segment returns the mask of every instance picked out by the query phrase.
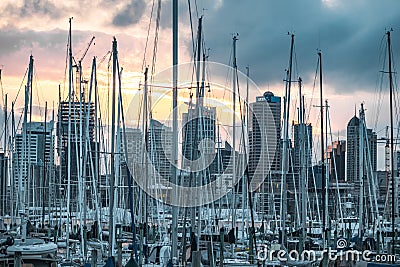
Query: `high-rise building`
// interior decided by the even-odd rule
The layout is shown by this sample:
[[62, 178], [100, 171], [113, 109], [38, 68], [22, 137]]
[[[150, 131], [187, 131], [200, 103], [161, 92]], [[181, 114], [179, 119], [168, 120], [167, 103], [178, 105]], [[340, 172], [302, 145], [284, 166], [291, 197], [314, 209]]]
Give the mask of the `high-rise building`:
[[329, 144], [327, 153], [329, 169], [330, 180], [332, 181], [336, 181], [336, 177], [339, 182], [345, 182], [345, 162], [346, 146], [346, 142], [343, 140], [333, 141], [332, 145], [330, 145]]
[[[41, 122], [31, 122], [23, 126], [26, 130], [26, 137], [25, 141], [23, 133], [17, 134], [15, 140], [15, 149], [13, 153], [13, 164], [14, 192], [20, 192], [19, 196], [24, 196], [27, 205], [37, 205], [38, 201], [47, 201], [48, 190], [46, 194], [39, 189], [44, 188], [49, 188], [49, 178], [54, 169], [54, 139], [53, 132], [54, 122], [52, 121], [47, 123]], [[12, 200], [16, 201], [16, 195]], [[17, 187], [22, 184], [22, 188]], [[20, 184], [19, 179], [22, 179]]]
[[252, 180], [252, 184], [260, 184], [258, 191], [259, 197], [260, 208], [268, 214], [278, 208], [279, 199], [281, 184], [280, 185], [281, 174], [281, 98], [276, 96], [271, 92], [267, 92], [262, 96], [256, 97], [256, 102], [250, 103], [249, 126], [249, 173]]
[[[144, 165], [143, 156], [142, 156], [146, 149], [145, 145], [142, 140], [143, 140], [143, 135], [141, 130], [137, 128], [126, 128], [124, 133], [123, 129], [120, 130], [121, 138], [121, 173], [121, 177], [124, 185], [123, 189], [119, 189], [124, 193], [121, 194], [128, 195], [129, 193], [128, 183], [127, 181], [133, 177], [142, 177], [143, 173], [142, 172]], [[103, 205], [107, 205], [107, 200], [105, 197], [107, 194], [107, 187], [103, 187], [101, 192]], [[103, 184], [107, 184], [107, 177], [103, 176], [101, 179]], [[129, 205], [129, 198], [125, 198], [126, 201], [125, 206]], [[125, 139], [126, 141], [126, 150], [125, 147]], [[133, 182], [131, 185], [136, 186]], [[127, 155], [128, 159], [125, 159]], [[125, 133], [125, 136], [122, 135]]]
[[[290, 214], [295, 214], [296, 200], [301, 198], [301, 179], [305, 179], [305, 181], [310, 181], [312, 176], [312, 125], [304, 123], [303, 125], [297, 123], [293, 125], [293, 149], [290, 149], [289, 166], [289, 173], [293, 173], [294, 179], [287, 179], [288, 195], [288, 209], [287, 209]], [[308, 188], [306, 184], [306, 191]], [[297, 193], [297, 199], [295, 196]]]
[[195, 161], [200, 155], [200, 149], [202, 150], [202, 154], [206, 159], [207, 162], [212, 162], [215, 156], [216, 125], [216, 107], [205, 107], [207, 106], [201, 108], [201, 114], [196, 114], [196, 108], [190, 107], [187, 113], [183, 113], [183, 120], [182, 153], [185, 159], [183, 161], [183, 168], [190, 168], [190, 161]]
[[[293, 160], [293, 170], [295, 174], [299, 174], [302, 166], [305, 167], [311, 168], [312, 166], [312, 125], [310, 124], [304, 124], [305, 129], [304, 134], [305, 132], [305, 137], [303, 138], [304, 142], [305, 142], [303, 147], [301, 143], [300, 128], [301, 130], [300, 124], [295, 124], [293, 130], [293, 139], [294, 143], [293, 148], [293, 152], [294, 152], [292, 156]], [[301, 153], [305, 153], [305, 162], [301, 162]]]
[[[92, 187], [92, 181], [91, 177], [93, 176], [90, 159], [93, 160], [99, 160], [100, 154], [96, 150], [95, 137], [95, 112], [94, 103], [74, 101], [71, 101], [71, 105], [69, 108], [69, 101], [63, 101], [59, 103], [57, 130], [58, 144], [58, 153], [60, 165], [61, 176], [64, 192], [67, 193], [68, 165], [70, 173], [71, 195], [78, 196], [79, 189], [78, 185], [79, 175], [81, 174], [82, 178], [86, 180], [85, 184], [87, 185], [87, 194], [89, 194]], [[85, 166], [80, 166], [80, 155], [81, 151], [84, 156], [91, 154], [91, 157], [86, 158], [83, 162], [85, 162]], [[72, 210], [77, 210], [78, 205], [77, 201], [71, 203]], [[69, 130], [69, 120], [71, 124], [71, 126]], [[68, 159], [70, 159], [70, 164], [68, 164]], [[70, 152], [70, 156], [68, 156], [68, 151]], [[87, 114], [89, 111], [89, 117]]]
[[359, 163], [359, 131], [360, 121], [358, 117], [354, 116], [347, 125], [347, 182], [353, 182], [358, 180], [359, 174], [358, 161]]
[[[133, 162], [137, 163], [141, 157], [141, 152], [143, 144], [142, 142], [143, 138], [143, 135], [141, 130], [137, 128], [126, 128], [125, 131], [125, 135], [127, 142], [127, 152], [129, 159]], [[121, 142], [121, 148], [123, 153], [122, 153], [124, 160], [122, 161], [125, 161], [125, 153], [124, 142]]]
[[[358, 183], [360, 179], [360, 172], [359, 168], [360, 164], [360, 157], [359, 153], [360, 143], [359, 133], [361, 124], [359, 118], [355, 116], [348, 122], [347, 128], [347, 182]], [[371, 130], [373, 129], [366, 129], [368, 144], [365, 148], [368, 153], [372, 168], [372, 171], [376, 171], [377, 165], [377, 137], [376, 133]]]
[[151, 119], [150, 122], [149, 134], [148, 143], [148, 154], [152, 164], [160, 176], [166, 180], [170, 181], [171, 177], [171, 172], [172, 144], [172, 128], [167, 127], [157, 120]]

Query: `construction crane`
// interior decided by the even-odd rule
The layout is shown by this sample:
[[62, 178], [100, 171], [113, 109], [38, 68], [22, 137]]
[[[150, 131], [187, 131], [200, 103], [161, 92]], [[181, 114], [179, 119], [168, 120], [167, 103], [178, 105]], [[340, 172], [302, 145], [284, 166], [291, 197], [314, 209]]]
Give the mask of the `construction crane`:
[[88, 44], [88, 45], [83, 54], [80, 60], [78, 61], [81, 62], [82, 62], [86, 55], [90, 47], [94, 41], [95, 37], [96, 36], [93, 36], [89, 43]]
[[89, 49], [93, 43], [95, 38], [95, 36], [93, 36], [87, 46], [82, 56], [81, 57], [78, 61], [78, 63], [76, 63], [75, 59], [73, 59], [75, 63], [74, 67], [76, 68], [76, 92], [82, 93], [83, 99], [85, 98], [85, 88], [83, 85], [82, 92], [81, 91], [81, 85], [82, 83], [85, 84], [87, 83], [87, 80], [83, 80], [81, 76], [82, 74], [82, 62], [86, 55]]

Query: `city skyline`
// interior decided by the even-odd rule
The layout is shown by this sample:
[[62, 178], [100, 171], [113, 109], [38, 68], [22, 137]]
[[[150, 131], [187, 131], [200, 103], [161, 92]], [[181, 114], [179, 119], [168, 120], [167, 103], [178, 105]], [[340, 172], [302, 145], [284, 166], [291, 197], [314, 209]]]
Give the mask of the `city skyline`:
[[[394, 62], [398, 57], [398, 46], [400, 38], [400, 18], [396, 11], [399, 3], [389, 0], [377, 3], [366, 3], [359, 1], [323, 0], [308, 0], [301, 3], [258, 1], [254, 0], [244, 3], [233, 1], [202, 1], [192, 6], [193, 30], [196, 31], [196, 18], [203, 15], [205, 43], [209, 51], [209, 60], [229, 65], [229, 51], [233, 32], [239, 33], [238, 48], [238, 69], [245, 73], [245, 66], [250, 66], [250, 76], [262, 91], [271, 91], [283, 97], [284, 86], [283, 79], [288, 60], [289, 44], [288, 31], [295, 34], [297, 74], [303, 77], [307, 109], [310, 113], [307, 123], [318, 124], [318, 113], [313, 106], [317, 104], [319, 96], [313, 85], [317, 49], [321, 49], [323, 55], [324, 77], [324, 98], [328, 99], [331, 111], [332, 132], [336, 139], [345, 139], [347, 122], [358, 110], [361, 102], [365, 102], [367, 126], [377, 132], [378, 138], [384, 134], [384, 127], [388, 125], [387, 82], [383, 84], [381, 95], [376, 85], [383, 66], [380, 59], [384, 54], [385, 31], [393, 27]], [[2, 37], [0, 49], [0, 64], [2, 68], [2, 88], [10, 101], [14, 100], [22, 81], [30, 53], [34, 55], [36, 70], [33, 105], [42, 107], [41, 116], [38, 108], [33, 108], [37, 117], [43, 116], [44, 101], [54, 104], [56, 110], [58, 99], [58, 87], [61, 83], [62, 99], [66, 99], [65, 58], [69, 17], [75, 17], [72, 21], [74, 58], [81, 58], [92, 36], [96, 37], [83, 62], [85, 77], [89, 77], [91, 57], [96, 56], [100, 63], [111, 47], [112, 36], [116, 36], [119, 43], [119, 53], [124, 70], [123, 77], [123, 90], [126, 103], [137, 91], [142, 77], [143, 65], [151, 65], [155, 15], [154, 12], [145, 63], [143, 61], [151, 8], [151, 2], [142, 0], [122, 1], [115, 5], [109, 1], [99, 1], [97, 6], [74, 3], [56, 3], [50, 0], [42, 0], [34, 3], [27, 1], [15, 2], [5, 1], [0, 4], [6, 14], [0, 26]], [[162, 1], [157, 63], [156, 70], [161, 71], [171, 65], [171, 14], [170, 1]], [[186, 2], [180, 2], [180, 39], [179, 62], [191, 62], [191, 33]], [[99, 85], [102, 93], [107, 92], [107, 56], [99, 66]], [[16, 108], [22, 108], [21, 95], [16, 102]], [[383, 169], [383, 162], [379, 162], [378, 169]], [[318, 134], [318, 127], [314, 127], [314, 134]], [[251, 11], [255, 11], [253, 16], [246, 15]], [[379, 155], [383, 155], [383, 150], [379, 148]], [[297, 97], [294, 92], [293, 106]]]

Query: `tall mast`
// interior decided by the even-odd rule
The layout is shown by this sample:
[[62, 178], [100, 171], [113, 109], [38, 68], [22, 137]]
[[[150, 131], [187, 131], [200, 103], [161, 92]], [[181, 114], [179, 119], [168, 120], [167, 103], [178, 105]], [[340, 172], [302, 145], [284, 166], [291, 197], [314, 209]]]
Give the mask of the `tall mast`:
[[[55, 199], [56, 182], [55, 181], [55, 167], [53, 163], [50, 167], [50, 173], [51, 173], [49, 181], [49, 195], [48, 199], [49, 199], [48, 203], [48, 207], [52, 212], [51, 211], [51, 216], [55, 216], [53, 214], [53, 210], [57, 211]], [[50, 140], [50, 159], [54, 159], [55, 154], [54, 137], [53, 132], [54, 128], [55, 114], [54, 102], [53, 100], [52, 113], [51, 127]], [[49, 201], [51, 200], [52, 202]], [[50, 206], [53, 205], [52, 207]]]
[[[15, 130], [15, 126], [14, 107], [15, 103], [13, 100], [11, 103], [11, 140], [15, 140], [15, 135], [16, 131]], [[14, 213], [16, 211], [13, 209], [17, 207], [13, 205], [15, 204], [11, 201], [11, 223], [14, 224], [15, 222], [16, 217]], [[11, 186], [11, 195], [12, 197], [15, 193], [15, 186]], [[11, 164], [11, 174], [13, 174], [15, 170], [13, 166], [13, 164]], [[12, 177], [14, 183], [16, 182], [14, 176], [12, 175], [13, 179]], [[14, 158], [12, 155], [12, 160], [14, 160]], [[17, 206], [19, 204], [17, 203], [16, 203]], [[17, 160], [19, 160], [18, 158], [17, 156]], [[19, 183], [19, 178], [18, 181]]]
[[[90, 164], [91, 170], [93, 174], [91, 175], [94, 193], [94, 198], [96, 210], [95, 214], [97, 222], [100, 222], [100, 211], [98, 199], [98, 189], [96, 185], [99, 181], [98, 177], [99, 175], [98, 171], [97, 159], [97, 151], [98, 147], [97, 136], [97, 112], [96, 105], [97, 103], [95, 99], [94, 116], [94, 141], [95, 139], [94, 148], [94, 153], [91, 145], [89, 133], [90, 125], [90, 117], [92, 105], [93, 86], [94, 88], [94, 96], [97, 100], [97, 74], [96, 57], [93, 57], [92, 63], [92, 67], [90, 80], [90, 84], [87, 103], [87, 108], [85, 116], [85, 150], [88, 151], [86, 158], [90, 156]], [[101, 226], [102, 225], [98, 224], [98, 233], [102, 232], [101, 231]], [[99, 238], [96, 235], [95, 238]], [[86, 173], [86, 168], [84, 170]], [[86, 177], [86, 174], [83, 176]], [[92, 156], [95, 154], [96, 156]]]
[[110, 155], [111, 163], [110, 185], [109, 206], [109, 247], [110, 247], [108, 256], [111, 257], [113, 256], [114, 244], [115, 243], [114, 236], [114, 213], [113, 209], [114, 205], [115, 177], [115, 135], [115, 111], [116, 105], [115, 107], [116, 91], [116, 77], [118, 71], [117, 68], [117, 42], [115, 36], [112, 43], [113, 67], [112, 94], [112, 112], [111, 117], [112, 115], [111, 126], [111, 157]]
[[[61, 114], [60, 110], [61, 104], [61, 86], [59, 83], [58, 92], [59, 95], [58, 100], [58, 104], [57, 121], [60, 126], [57, 127], [57, 146], [60, 165], [59, 166], [59, 180], [58, 182], [60, 185], [63, 184], [62, 177], [62, 168], [61, 164], [62, 160], [65, 156], [62, 149], [61, 148]], [[56, 192], [57, 198], [59, 201], [56, 202], [56, 224], [61, 230], [61, 219], [58, 222], [58, 218], [61, 218], [61, 209], [61, 186], [57, 186]], [[58, 214], [58, 206], [60, 206], [60, 214]]]
[[[246, 96], [245, 103], [244, 108], [245, 106], [244, 119], [244, 123], [247, 130], [248, 128], [248, 107], [249, 87], [249, 68], [247, 65], [246, 70]], [[247, 194], [247, 189], [248, 191], [247, 185], [248, 181], [246, 181], [246, 179], [250, 178], [245, 175], [243, 175], [242, 182], [242, 214], [244, 214], [245, 210], [247, 206], [246, 200]], [[242, 160], [242, 166], [243, 170], [245, 170], [246, 164], [246, 153], [243, 153]], [[244, 233], [245, 229], [244, 228], [245, 220], [244, 215], [243, 215], [242, 216], [242, 238], [244, 237]], [[244, 129], [242, 129], [243, 133], [242, 137], [243, 137], [244, 141], [245, 139]], [[246, 144], [243, 144], [244, 152], [246, 152]], [[243, 128], [243, 122], [242, 124], [242, 128]], [[250, 212], [252, 212], [251, 209]], [[248, 132], [247, 135], [248, 137]]]
[[75, 139], [76, 149], [77, 174], [78, 182], [78, 195], [80, 199], [78, 206], [79, 208], [79, 215], [80, 225], [84, 225], [77, 230], [80, 232], [81, 245], [80, 248], [81, 255], [85, 255], [84, 249], [85, 247], [84, 240], [83, 227], [86, 224], [84, 216], [84, 206], [86, 202], [85, 196], [83, 190], [84, 179], [83, 176], [83, 167], [84, 169], [83, 160], [83, 145], [82, 141], [83, 137], [82, 133], [83, 127], [83, 109], [84, 109], [83, 105], [82, 92], [83, 85], [82, 84], [82, 73], [80, 69], [82, 68], [78, 67], [76, 75], [77, 75], [76, 80], [77, 94], [79, 94], [79, 127], [77, 130], [77, 126], [75, 123], [75, 135], [76, 141]]
[[[97, 118], [98, 118], [98, 95], [97, 78], [97, 74], [96, 59], [94, 56], [93, 61], [94, 71], [92, 71], [94, 74], [94, 137], [95, 143], [94, 141], [95, 157], [95, 175], [94, 173], [96, 184], [97, 182], [97, 191], [100, 192], [100, 176], [99, 172], [100, 154], [99, 150], [100, 148], [100, 129]], [[101, 229], [101, 225], [102, 224], [98, 223], [98, 233], [100, 233]], [[101, 217], [101, 209], [99, 209], [99, 218], [102, 218]], [[98, 222], [100, 222], [100, 219], [99, 220]]]
[[80, 197], [81, 201], [79, 201], [79, 217], [81, 226], [79, 230], [81, 235], [81, 243], [80, 250], [85, 259], [86, 257], [85, 247], [86, 248], [84, 235], [83, 231], [83, 227], [86, 227], [86, 194], [85, 190], [86, 180], [84, 171], [86, 168], [85, 164], [84, 155], [88, 151], [84, 151], [83, 134], [84, 124], [83, 126], [84, 116], [83, 118], [85, 108], [84, 101], [84, 87], [82, 77], [82, 59], [78, 61], [77, 70], [76, 78], [79, 97], [79, 135], [75, 138], [79, 138], [76, 142], [77, 145], [79, 145], [79, 151], [77, 148], [77, 154], [79, 155], [79, 159], [77, 156], [78, 172], [78, 194]]
[[[329, 182], [330, 176], [329, 169], [329, 165], [326, 161], [325, 168], [325, 175], [324, 179], [325, 183], [324, 193], [325, 191], [324, 202], [325, 218], [326, 226], [325, 224], [327, 245], [328, 247], [329, 237], [328, 235], [330, 222], [329, 219], [329, 203], [328, 196]], [[325, 137], [326, 147], [328, 144], [328, 108], [329, 108], [327, 99], [325, 99], [325, 130], [324, 135], [325, 133]], [[328, 151], [329, 150], [325, 149], [325, 159], [327, 162], [328, 156]]]
[[[28, 109], [30, 94], [32, 88], [33, 66], [33, 57], [31, 54], [29, 63], [28, 76], [27, 84], [25, 87], [25, 93], [24, 114], [22, 130], [22, 147], [23, 157], [19, 158], [19, 162], [23, 164], [20, 167], [18, 185], [19, 190], [18, 191], [18, 205], [17, 212], [21, 210], [25, 212], [25, 203], [26, 199], [25, 198], [27, 185], [29, 181], [25, 176], [29, 171], [29, 164], [27, 167], [26, 160], [28, 158], [27, 151], [27, 131]], [[26, 170], [26, 174], [23, 174], [24, 170]], [[24, 179], [24, 185], [22, 184]]]
[[233, 103], [233, 126], [232, 133], [233, 131], [232, 138], [232, 179], [233, 183], [232, 192], [233, 197], [232, 198], [233, 205], [232, 206], [233, 211], [232, 218], [232, 228], [235, 229], [235, 196], [234, 184], [236, 180], [236, 85], [236, 73], [237, 69], [236, 54], [236, 41], [238, 40], [237, 35], [234, 35], [233, 38], [233, 83], [232, 87], [233, 99], [232, 98]]
[[281, 244], [285, 244], [286, 234], [286, 224], [287, 202], [287, 190], [286, 186], [287, 182], [288, 162], [288, 152], [289, 142], [288, 129], [290, 105], [291, 80], [292, 78], [292, 67], [294, 44], [294, 34], [291, 34], [291, 42], [289, 63], [289, 67], [287, 71], [286, 83], [284, 105], [284, 113], [283, 136], [283, 144], [282, 167], [281, 195], [282, 200], [281, 201], [280, 213], [281, 219], [281, 226], [282, 236]]
[[145, 70], [144, 75], [145, 77], [143, 94], [142, 125], [142, 158], [144, 166], [142, 166], [144, 172], [145, 182], [145, 192], [141, 193], [142, 197], [141, 201], [144, 201], [141, 206], [140, 208], [141, 212], [141, 216], [140, 221], [142, 224], [145, 223], [147, 210], [145, 198], [146, 198], [145, 193], [147, 189], [148, 173], [148, 157], [146, 154], [146, 150], [148, 143], [147, 144], [148, 132], [148, 126], [149, 120], [148, 115], [149, 111], [148, 106], [148, 67], [146, 67]]
[[319, 60], [319, 69], [320, 91], [320, 113], [321, 123], [320, 127], [321, 133], [321, 173], [322, 185], [321, 192], [322, 190], [323, 212], [323, 237], [324, 241], [323, 248], [325, 249], [327, 244], [326, 243], [327, 239], [326, 234], [326, 219], [325, 200], [325, 191], [326, 185], [325, 176], [324, 155], [324, 122], [323, 101], [323, 95], [322, 64], [322, 54], [319, 50], [318, 54]]
[[395, 183], [394, 154], [394, 134], [393, 111], [393, 88], [392, 67], [391, 50], [390, 31], [387, 31], [388, 49], [388, 53], [389, 75], [390, 97], [390, 126], [391, 124], [390, 131], [390, 147], [391, 169], [391, 190], [392, 212], [391, 216], [392, 222], [392, 254], [395, 255], [395, 234], [394, 236], [395, 228], [395, 197], [394, 192], [395, 194], [394, 185], [395, 187]]
[[[173, 43], [173, 95], [173, 135], [172, 160], [173, 160], [171, 169], [172, 173], [172, 181], [177, 185], [178, 180], [177, 178], [178, 150], [178, 124], [177, 120], [178, 118], [177, 103], [178, 93], [177, 89], [178, 81], [178, 0], [173, 0], [172, 14], [173, 26], [173, 37], [172, 35]], [[172, 232], [171, 230], [172, 238], [172, 258], [178, 259], [177, 246], [178, 241], [177, 238], [177, 224], [178, 208], [179, 207], [175, 206], [177, 203], [172, 207]], [[175, 192], [173, 192], [173, 198], [178, 199], [176, 188], [174, 185]]]
[[73, 82], [72, 59], [72, 33], [71, 35], [72, 27], [72, 17], [69, 20], [69, 42], [68, 46], [69, 54], [69, 80], [68, 89], [69, 87], [68, 96], [68, 132], [67, 143], [68, 147], [67, 156], [67, 207], [67, 222], [66, 233], [67, 253], [67, 258], [71, 257], [70, 256], [69, 245], [69, 233], [70, 213], [69, 208], [70, 210], [70, 204], [71, 182], [71, 107], [73, 95]]
[[[149, 114], [148, 103], [148, 68], [147, 66], [144, 73], [145, 79], [143, 97], [143, 101], [142, 132], [142, 158], [145, 183], [144, 184], [145, 190], [140, 191], [140, 200], [142, 204], [140, 206], [141, 215], [140, 220], [141, 225], [140, 230], [140, 251], [142, 251], [143, 242], [144, 236], [144, 228], [147, 224], [147, 195], [149, 174], [148, 157], [146, 153], [147, 145], [149, 144], [148, 140], [149, 131], [148, 127], [149, 123], [148, 114]], [[139, 252], [139, 262], [142, 262], [142, 257], [144, 253]], [[150, 130], [152, 127], [150, 125]]]
[[[202, 29], [202, 17], [200, 17], [198, 23], [197, 39], [196, 76], [196, 99], [194, 121], [197, 122], [194, 126], [195, 130], [194, 133], [191, 155], [192, 153], [192, 159], [190, 177], [191, 184], [190, 186], [194, 187], [198, 186], [198, 179], [197, 172], [193, 172], [199, 167], [193, 165], [198, 163], [194, 161], [196, 160], [198, 155], [198, 147], [199, 143], [198, 141], [202, 139], [199, 135], [202, 131], [202, 112], [203, 92], [203, 88], [200, 83], [201, 57], [201, 51]], [[196, 214], [197, 208], [193, 206], [191, 214], [191, 218], [192, 232], [195, 232], [194, 226], [196, 225]], [[197, 251], [198, 249], [199, 241], [197, 243]], [[198, 223], [198, 230], [200, 225]], [[187, 119], [190, 120], [191, 118]]]
[[[47, 100], [45, 103], [44, 127], [44, 131], [43, 138], [44, 138], [43, 143], [43, 166], [42, 173], [41, 186], [42, 214], [42, 228], [44, 228], [45, 216], [45, 196], [46, 176], [46, 150], [47, 132], [46, 134], [47, 128]], [[50, 182], [49, 185], [48, 190], [50, 190]], [[51, 199], [47, 200], [50, 201], [50, 200]]]
[[358, 241], [358, 245], [361, 246], [362, 242], [362, 235], [364, 231], [363, 227], [364, 223], [363, 217], [364, 199], [364, 145], [368, 145], [369, 144], [365, 144], [364, 139], [365, 141], [364, 132], [364, 124], [365, 118], [363, 104], [361, 104], [361, 109], [359, 115], [360, 116], [359, 131], [359, 184], [360, 189], [359, 196], [359, 210], [358, 214], [359, 218], [359, 226], [358, 233], [359, 237]]
[[299, 76], [298, 85], [299, 83], [299, 98], [300, 102], [299, 115], [299, 129], [300, 157], [300, 171], [301, 175], [300, 177], [301, 199], [301, 234], [300, 243], [301, 241], [300, 247], [301, 253], [304, 249], [304, 243], [306, 235], [306, 204], [307, 200], [306, 191], [306, 168], [307, 164], [306, 150], [308, 147], [306, 144], [306, 126], [304, 120], [304, 105], [302, 93], [302, 80]]

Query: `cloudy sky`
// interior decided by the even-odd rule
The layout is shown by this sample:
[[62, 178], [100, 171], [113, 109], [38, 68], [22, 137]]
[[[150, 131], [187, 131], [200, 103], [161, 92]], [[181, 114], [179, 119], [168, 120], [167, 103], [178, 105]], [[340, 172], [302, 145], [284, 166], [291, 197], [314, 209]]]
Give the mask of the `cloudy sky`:
[[[192, 45], [189, 10], [190, 5], [194, 31], [196, 30], [198, 17], [204, 15], [204, 40], [209, 52], [209, 60], [229, 65], [233, 33], [238, 33], [237, 51], [238, 69], [245, 72], [246, 65], [250, 67], [250, 76], [262, 91], [269, 90], [282, 97], [284, 90], [283, 80], [288, 63], [290, 42], [289, 32], [295, 34], [296, 68], [295, 77], [301, 76], [304, 82], [304, 92], [311, 115], [309, 121], [314, 124], [318, 124], [318, 115], [312, 106], [318, 104], [318, 88], [314, 87], [318, 48], [323, 52], [324, 98], [329, 100], [334, 138], [345, 138], [345, 126], [361, 103], [365, 103], [368, 125], [375, 128], [379, 136], [385, 135], [382, 130], [388, 123], [387, 78], [380, 71], [385, 70], [386, 47], [385, 32], [393, 28], [392, 37], [394, 65], [400, 54], [400, 2], [396, 0], [367, 1], [363, 0], [303, 0], [299, 1], [283, 0], [197, 0], [180, 0], [179, 62], [191, 61]], [[21, 85], [28, 63], [30, 54], [34, 55], [36, 68], [34, 101], [35, 105], [43, 106], [45, 101], [57, 103], [59, 84], [62, 89], [62, 96], [66, 95], [65, 74], [68, 27], [68, 18], [73, 17], [73, 53], [76, 60], [81, 57], [91, 38], [95, 36], [95, 44], [91, 46], [83, 62], [86, 77], [90, 75], [91, 58], [95, 55], [100, 63], [99, 70], [103, 86], [107, 83], [107, 53], [111, 48], [112, 37], [116, 35], [118, 42], [120, 63], [124, 68], [124, 92], [128, 95], [137, 89], [143, 72], [143, 65], [151, 65], [153, 54], [153, 44], [158, 1], [146, 0], [81, 0], [77, 1], [33, 0], [6, 1], [1, 1], [2, 19], [0, 23], [0, 63], [2, 70], [2, 85], [10, 100], [14, 100]], [[170, 66], [172, 61], [171, 0], [162, 0], [156, 70], [161, 70]], [[152, 20], [147, 48], [145, 54], [146, 40], [151, 16]], [[23, 103], [20, 94], [15, 105]]]

